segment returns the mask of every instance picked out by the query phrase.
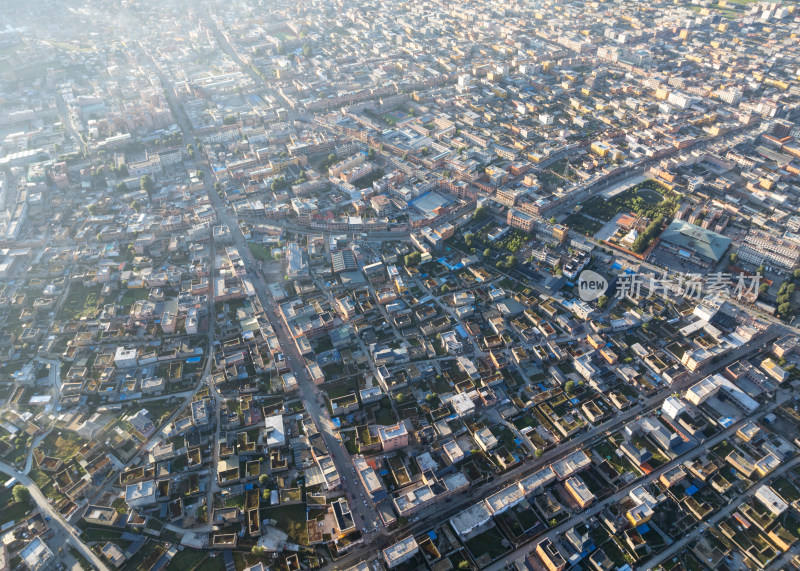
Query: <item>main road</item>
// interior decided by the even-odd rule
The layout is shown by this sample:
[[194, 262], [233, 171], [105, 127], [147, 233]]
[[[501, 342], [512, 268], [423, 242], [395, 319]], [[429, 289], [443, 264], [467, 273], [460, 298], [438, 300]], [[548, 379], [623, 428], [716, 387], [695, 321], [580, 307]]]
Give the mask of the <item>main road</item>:
[[[762, 485], [767, 484], [775, 478], [783, 474], [800, 463], [800, 455], [792, 459], [750, 486], [746, 492], [716, 512], [705, 522], [700, 525], [714, 527], [721, 521], [742, 505], [746, 501], [752, 498], [756, 490]], [[671, 545], [664, 551], [652, 557], [645, 562], [646, 568], [654, 568], [686, 548], [688, 544], [696, 540], [698, 533], [688, 533]], [[769, 569], [783, 569], [782, 558], [778, 557], [770, 566]], [[796, 550], [789, 550], [785, 555], [790, 556], [796, 555]]]
[[[680, 381], [673, 385], [665, 387], [641, 403], [584, 433], [558, 446], [547, 451], [540, 457], [510, 470], [493, 481], [491, 490], [482, 490], [483, 486], [479, 485], [472, 486], [459, 501], [448, 508], [444, 508], [438, 503], [427, 510], [420, 512], [419, 521], [409, 526], [401, 533], [397, 533], [395, 537], [403, 537], [409, 534], [417, 535], [426, 531], [455, 515], [477, 501], [476, 496], [485, 496], [495, 491], [567, 456], [576, 450], [590, 446], [607, 432], [619, 429], [626, 423], [647, 412], [660, 407], [666, 397], [687, 387], [704, 377], [751, 353], [755, 347], [763, 346], [776, 338], [779, 334], [773, 328], [723, 357], [719, 362], [687, 375]], [[363, 560], [369, 551], [362, 550], [351, 553], [336, 562], [336, 568], [345, 568]], [[374, 542], [372, 551], [389, 545], [389, 541]]]
[[[338, 436], [334, 433], [333, 426], [318, 389], [309, 375], [305, 362], [287, 328], [287, 324], [278, 317], [279, 312], [273, 297], [269, 292], [241, 230], [238, 221], [226, 207], [213, 186], [214, 174], [208, 165], [208, 160], [201, 164], [204, 174], [203, 181], [212, 206], [217, 214], [219, 222], [228, 226], [232, 238], [246, 267], [247, 274], [252, 283], [258, 299], [280, 343], [282, 349], [296, 378], [305, 405], [315, 427], [323, 438], [345, 489], [349, 495], [355, 523], [363, 530], [369, 525], [374, 528], [380, 520], [376, 511], [366, 500], [365, 490], [360, 487], [358, 478], [348, 454]], [[184, 135], [184, 142], [199, 143], [196, 133], [182, 106], [174, 95], [174, 91], [164, 75], [159, 72], [166, 94], [177, 114], [176, 119]], [[211, 387], [212, 396], [218, 401], [220, 397], [215, 388]], [[217, 425], [217, 437], [220, 432]], [[212, 506], [208, 506], [209, 515]]]
[[[357, 500], [363, 495], [348, 455], [334, 431], [327, 410], [323, 408], [319, 390], [311, 380], [302, 357], [282, 320], [278, 317], [279, 311], [272, 296], [268, 291], [242, 233], [238, 221], [225, 206], [212, 185], [214, 174], [206, 161], [202, 166], [205, 173], [204, 182], [213, 207], [217, 213], [219, 221], [227, 225], [247, 269], [257, 295], [295, 375], [306, 406], [317, 430], [323, 437], [336, 467], [353, 502], [351, 505], [362, 521], [380, 521], [371, 506]], [[539, 458], [508, 472], [493, 483], [498, 488], [537, 470], [591, 443], [606, 431], [614, 429], [660, 404], [666, 396], [683, 388], [716, 370], [743, 356], [756, 343], [765, 343], [777, 336], [776, 331], [771, 331], [739, 349], [731, 352], [713, 366], [688, 375], [678, 384], [663, 388], [655, 394], [629, 410], [560, 446], [546, 452]], [[456, 504], [444, 511], [440, 505], [422, 511], [426, 514], [402, 533], [419, 533], [459, 512], [475, 501], [474, 496], [479, 491], [476, 485]], [[184, 110], [163, 74], [159, 73], [166, 93], [178, 115], [176, 118], [185, 136], [190, 135], [195, 147], [199, 141]], [[389, 544], [391, 537], [379, 537], [367, 548], [356, 551], [337, 561], [335, 566], [341, 568], [373, 555], [376, 550]], [[297, 227], [297, 231], [309, 231]]]
[[[487, 567], [484, 571], [502, 571], [508, 563], [526, 555], [531, 549], [530, 543], [549, 539], [554, 542], [558, 536], [572, 528], [580, 522], [597, 514], [606, 508], [623, 500], [634, 488], [654, 482], [664, 473], [690, 459], [696, 458], [705, 454], [715, 445], [732, 436], [735, 432], [755, 415], [752, 415], [739, 421], [688, 452], [669, 461], [651, 473], [633, 482], [609, 497], [574, 515], [559, 525], [528, 541], [520, 548]], [[668, 553], [674, 553], [689, 539], [695, 537], [695, 533], [689, 533], [681, 540], [672, 545], [666, 551], [652, 559], [644, 568], [651, 569], [666, 558]], [[738, 507], [738, 502], [734, 502], [718, 512], [717, 521], [732, 511], [733, 507]], [[759, 417], [773, 410], [780, 404], [774, 403], [764, 411], [757, 413]], [[784, 467], [786, 469], [800, 462], [800, 457], [797, 457]]]
[[[288, 355], [291, 368], [294, 373], [307, 408], [319, 433], [323, 436], [340, 476], [351, 475], [350, 479], [343, 482], [362, 521], [380, 521], [371, 507], [365, 502], [357, 502], [362, 493], [346, 450], [333, 432], [329, 416], [322, 406], [318, 389], [312, 382], [304, 365], [305, 361], [289, 334], [285, 323], [278, 319], [278, 311], [274, 300], [257, 270], [257, 265], [242, 234], [238, 221], [225, 206], [212, 185], [214, 175], [206, 162], [202, 165], [205, 171], [204, 182], [212, 204], [221, 222], [227, 225], [252, 280], [259, 300], [268, 317], [284, 351]], [[706, 368], [688, 375], [677, 385], [665, 387], [648, 399], [629, 410], [560, 446], [545, 452], [540, 458], [510, 471], [494, 482], [495, 487], [500, 487], [527, 475], [589, 444], [605, 432], [633, 419], [637, 416], [660, 405], [666, 396], [688, 386], [711, 372]], [[454, 515], [475, 501], [476, 486], [461, 501], [444, 511], [439, 505], [422, 512], [417, 521], [406, 529], [406, 533], [419, 533]], [[735, 351], [731, 352], [709, 369], [717, 370], [743, 356], [755, 344], [764, 344], [778, 336], [773, 330], [761, 336]], [[192, 141], [196, 146], [199, 141], [172, 89], [162, 74], [162, 82], [168, 97], [173, 101], [173, 109], [178, 110], [178, 122], [185, 134], [192, 134]], [[335, 566], [340, 568], [363, 559], [366, 554], [374, 554], [375, 549], [391, 544], [389, 537], [376, 538], [369, 548], [354, 552], [337, 561]]]

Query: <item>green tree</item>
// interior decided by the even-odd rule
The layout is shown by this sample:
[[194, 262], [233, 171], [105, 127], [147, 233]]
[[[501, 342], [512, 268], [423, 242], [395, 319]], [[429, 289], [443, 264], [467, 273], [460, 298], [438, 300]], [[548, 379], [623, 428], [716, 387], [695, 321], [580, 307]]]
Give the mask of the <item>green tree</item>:
[[756, 273], [759, 275], [763, 275], [765, 271], [765, 265], [763, 264], [756, 269]]
[[116, 191], [119, 192], [124, 192], [127, 188], [125, 184], [126, 183], [121, 182], [116, 185]]
[[259, 478], [259, 484], [262, 486], [266, 486], [269, 480], [269, 476], [265, 474], [262, 474]]
[[601, 295], [597, 300], [597, 304], [600, 309], [604, 309], [607, 306], [608, 302], [608, 297], [604, 295]]
[[571, 380], [570, 380], [565, 383], [565, 384], [564, 388], [566, 393], [573, 393], [575, 390], [575, 382]]
[[310, 45], [306, 43], [303, 47], [303, 53], [304, 57], [309, 58], [312, 54], [312, 49]]
[[761, 283], [759, 286], [759, 292], [763, 294], [767, 293], [770, 287], [771, 286], [767, 283]]
[[552, 224], [556, 224], [557, 221], [555, 217], [551, 217], [549, 220], [550, 223]]
[[421, 260], [421, 254], [415, 251], [406, 255], [404, 258], [405, 266], [410, 267], [417, 266]]
[[484, 218], [488, 213], [486, 207], [482, 206], [478, 206], [474, 212], [473, 217], [473, 218], [478, 220]]
[[199, 180], [203, 180], [205, 175], [205, 172], [201, 170], [197, 170], [195, 173], [195, 175]]
[[266, 548], [261, 546], [255, 545], [251, 548], [251, 553], [255, 554], [256, 555], [262, 555], [266, 554]]
[[220, 192], [222, 188], [221, 183], [218, 181], [214, 183], [214, 190], [218, 192]]
[[131, 208], [138, 213], [140, 211], [141, 207], [141, 205], [139, 201], [135, 200], [131, 203]]
[[288, 185], [284, 176], [282, 174], [281, 176], [274, 178], [270, 186], [272, 191], [279, 191], [285, 189]]
[[19, 483], [13, 487], [12, 491], [12, 495], [15, 501], [20, 503], [25, 502], [29, 499], [30, 495], [29, 489]]
[[732, 252], [729, 257], [731, 263], [736, 263], [738, 259], [738, 255], [736, 252]]
[[466, 245], [471, 247], [473, 244], [475, 236], [474, 233], [469, 232], [464, 235], [464, 241]]
[[150, 175], [143, 175], [140, 179], [140, 188], [150, 194], [154, 191], [155, 187], [155, 183]]
[[794, 279], [800, 279], [800, 268], [798, 268], [793, 271], [793, 275]]
[[656, 217], [634, 241], [631, 248], [634, 253], [642, 253], [653, 241], [660, 231], [665, 219], [663, 215]]
[[792, 308], [790, 303], [786, 302], [779, 304], [777, 310], [778, 314], [782, 317], [787, 317], [791, 315]]
[[483, 253], [483, 256], [487, 258], [491, 256], [491, 252], [492, 253], [490, 248], [486, 248]]

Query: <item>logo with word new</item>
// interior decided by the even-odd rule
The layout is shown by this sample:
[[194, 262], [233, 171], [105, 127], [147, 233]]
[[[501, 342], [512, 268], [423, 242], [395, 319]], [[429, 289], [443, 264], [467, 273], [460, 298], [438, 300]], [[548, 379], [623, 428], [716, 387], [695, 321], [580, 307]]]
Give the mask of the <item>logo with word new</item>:
[[608, 282], [602, 275], [590, 270], [583, 270], [578, 279], [578, 292], [580, 299], [587, 302], [595, 300], [604, 294], [608, 288]]

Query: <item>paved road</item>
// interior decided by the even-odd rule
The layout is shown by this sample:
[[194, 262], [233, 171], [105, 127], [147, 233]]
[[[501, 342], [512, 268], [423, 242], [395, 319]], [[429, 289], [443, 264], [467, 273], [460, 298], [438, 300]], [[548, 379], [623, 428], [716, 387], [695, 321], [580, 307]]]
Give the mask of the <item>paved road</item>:
[[[259, 299], [267, 314], [284, 351], [289, 358], [290, 365], [296, 377], [307, 408], [317, 429], [323, 436], [339, 473], [342, 477], [351, 476], [344, 484], [354, 501], [361, 493], [349, 456], [334, 433], [326, 410], [321, 406], [319, 391], [309, 378], [303, 359], [282, 323], [277, 319], [274, 302], [259, 274], [254, 270], [257, 266], [242, 235], [238, 222], [225, 207], [221, 199], [211, 187], [213, 174], [207, 164], [203, 167], [206, 172], [205, 182], [209, 196], [221, 222], [227, 224], [252, 279]], [[709, 373], [699, 372], [688, 376], [679, 384], [664, 388], [651, 398], [590, 431], [573, 439], [568, 443], [547, 452], [538, 460], [511, 471], [494, 483], [499, 487], [556, 460], [589, 443], [603, 433], [660, 404], [665, 396], [689, 385]], [[473, 502], [474, 489], [443, 515], [440, 507], [430, 516], [412, 526], [407, 531], [416, 532], [421, 531], [462, 509]], [[180, 104], [176, 102], [174, 108], [180, 111], [178, 121], [185, 135], [191, 132], [195, 145], [197, 140]], [[337, 562], [335, 567], [340, 567], [363, 558], [365, 550], [360, 550]], [[355, 512], [364, 520], [364, 515], [370, 512], [369, 506], [353, 501]], [[715, 366], [714, 371], [741, 356], [741, 350], [733, 353]], [[169, 97], [174, 100], [172, 90], [162, 75], [162, 81]], [[372, 546], [373, 551], [385, 542], [380, 541]], [[297, 231], [321, 231], [298, 227]]]
[[[727, 517], [743, 503], [753, 497], [757, 488], [764, 484], [768, 483], [778, 476], [783, 474], [800, 463], [800, 455], [796, 457], [755, 483], [743, 494], [735, 501], [733, 501], [718, 511], [704, 523], [708, 526], [714, 527], [722, 520]], [[664, 551], [642, 563], [648, 568], [653, 568], [670, 558], [687, 547], [688, 544], [698, 539], [698, 533], [690, 533], [670, 546]], [[776, 561], [770, 568], [775, 569], [785, 568], [781, 565], [775, 566], [780, 561]], [[792, 550], [786, 553], [791, 558]]]
[[[755, 314], [761, 319], [774, 325], [777, 325], [795, 333], [800, 333], [800, 328], [796, 327], [792, 324], [788, 324], [752, 306], [744, 304], [735, 299], [726, 296], [725, 299], [733, 305], [751, 314]], [[616, 258], [624, 259], [635, 267], [639, 267], [644, 268], [653, 272], [657, 275], [662, 275], [667, 273], [674, 274], [675, 270], [670, 270], [646, 261], [640, 259], [621, 251], [614, 249], [613, 251]], [[583, 236], [571, 230], [569, 235], [574, 238], [580, 239], [600, 247], [608, 248], [608, 246], [593, 238]], [[615, 293], [611, 291], [611, 296]]]
[[[525, 463], [496, 478], [492, 483], [491, 491], [484, 485], [473, 485], [468, 492], [446, 507], [439, 503], [418, 513], [420, 520], [404, 529], [403, 533], [397, 532], [396, 537], [422, 533], [427, 531], [475, 503], [479, 499], [548, 465], [574, 452], [592, 445], [594, 441], [648, 411], [660, 408], [664, 398], [675, 392], [679, 392], [704, 377], [747, 355], [756, 347], [765, 345], [778, 336], [777, 331], [768, 331], [737, 350], [731, 352], [715, 364], [688, 375], [674, 385], [665, 387], [643, 402], [624, 412], [620, 412], [611, 419], [584, 433], [545, 452], [541, 457]], [[365, 558], [366, 548], [354, 552], [337, 561], [335, 565], [329, 565], [326, 569], [345, 568]], [[377, 541], [372, 546], [373, 550], [390, 545], [388, 541]]]
[[[135, 455], [128, 462], [123, 465], [122, 470], [126, 469], [139, 463], [142, 457], [146, 454], [150, 444], [163, 436], [164, 432], [174, 421], [191, 403], [194, 397], [206, 384], [210, 385], [210, 372], [213, 354], [214, 333], [212, 320], [214, 315], [213, 296], [209, 296], [207, 304], [208, 338], [208, 343], [205, 366], [196, 385], [190, 390], [170, 396], [184, 395], [183, 399], [176, 407], [159, 429], [140, 445]], [[95, 503], [113, 484], [118, 471], [112, 471], [102, 484], [92, 499], [87, 501], [87, 506]], [[168, 99], [174, 103], [174, 98], [167, 86], [166, 79], [153, 59], [154, 66], [158, 71]], [[209, 281], [213, 284], [214, 274], [214, 266], [212, 258], [209, 277]], [[213, 238], [209, 242], [212, 253], [215, 248]], [[210, 518], [211, 513], [209, 505], [208, 513]]]
[[259, 300], [280, 343], [281, 347], [296, 378], [306, 409], [309, 413], [316, 429], [322, 435], [338, 473], [343, 479], [343, 487], [349, 492], [351, 500], [350, 505], [356, 525], [361, 529], [374, 526], [370, 522], [379, 522], [377, 512], [367, 504], [353, 465], [349, 459], [349, 455], [335, 432], [327, 410], [322, 404], [322, 398], [318, 388], [311, 379], [305, 365], [305, 361], [289, 333], [287, 324], [276, 316], [278, 308], [264, 281], [257, 270], [257, 263], [249, 249], [236, 220], [224, 207], [221, 200], [216, 193], [212, 192], [212, 203], [215, 207], [221, 222], [227, 224], [231, 231], [234, 241], [245, 264]]
[[61, 117], [62, 121], [66, 128], [68, 135], [78, 143], [84, 153], [87, 151], [87, 146], [82, 135], [75, 130], [73, 122], [70, 116], [68, 108], [65, 101], [59, 92], [56, 97], [57, 108]]
[[0, 462], [0, 470], [14, 476], [24, 486], [28, 488], [32, 499], [36, 504], [42, 514], [50, 517], [48, 524], [54, 532], [56, 540], [61, 537], [66, 544], [66, 539], [74, 547], [99, 570], [105, 571], [109, 569], [98, 556], [93, 552], [91, 548], [82, 541], [73, 526], [66, 522], [61, 515], [49, 502], [43, 495], [33, 480], [23, 473], [18, 471], [4, 462]]
[[[555, 542], [558, 536], [572, 528], [579, 523], [597, 514], [612, 504], [617, 504], [635, 488], [653, 482], [666, 472], [688, 460], [704, 455], [708, 450], [723, 440], [732, 436], [738, 429], [755, 416], [760, 417], [777, 407], [779, 403], [774, 403], [764, 411], [743, 419], [686, 453], [666, 463], [651, 473], [635, 481], [609, 497], [579, 512], [561, 524], [529, 541], [523, 546], [485, 569], [485, 571], [502, 571], [506, 566], [508, 561], [513, 561], [527, 555], [531, 548], [531, 543], [538, 543], [546, 538]], [[679, 542], [675, 542], [665, 553], [677, 551]], [[652, 568], [657, 563], [651, 560], [644, 568]], [[800, 461], [800, 456], [791, 461], [793, 465]], [[696, 538], [694, 533], [686, 537]]]
[[[213, 188], [214, 174], [206, 160], [201, 166], [206, 174], [203, 180], [212, 206], [216, 212], [220, 223], [227, 225], [253, 285], [258, 299], [267, 316], [293, 371], [306, 407], [318, 432], [322, 435], [338, 473], [343, 479], [343, 486], [352, 500], [350, 504], [356, 525], [360, 528], [373, 527], [371, 522], [380, 522], [374, 509], [366, 503], [365, 498], [349, 456], [342, 443], [334, 432], [332, 423], [325, 408], [321, 404], [321, 396], [317, 387], [313, 383], [305, 366], [305, 361], [288, 333], [286, 326], [276, 315], [277, 306], [258, 270], [258, 265], [251, 252], [243, 235], [238, 221], [225, 206], [217, 192]], [[184, 134], [185, 142], [197, 144], [198, 140], [196, 134], [179, 102], [175, 100], [172, 89], [163, 73], [161, 79], [168, 97], [173, 103], [173, 108], [179, 111], [177, 120]], [[212, 394], [217, 402], [221, 397], [212, 386]]]
[[779, 557], [771, 564], [767, 567], [767, 571], [780, 571], [794, 568], [795, 567], [790, 567], [791, 561], [794, 557], [800, 556], [800, 543], [796, 544], [789, 550]]
[[[369, 519], [370, 506], [356, 500], [362, 494], [349, 456], [334, 433], [326, 410], [320, 405], [318, 388], [312, 383], [304, 366], [304, 361], [295, 344], [290, 338], [284, 324], [275, 315], [276, 306], [263, 281], [255, 270], [257, 266], [242, 234], [237, 220], [224, 206], [220, 197], [212, 188], [213, 174], [208, 166], [204, 165], [206, 172], [205, 183], [209, 190], [209, 196], [221, 222], [227, 224], [251, 277], [259, 299], [267, 314], [284, 351], [290, 359], [290, 365], [298, 381], [299, 388], [317, 429], [323, 436], [339, 473], [342, 477], [351, 476], [343, 483], [353, 501], [351, 507], [362, 522]], [[643, 403], [554, 449], [545, 452], [542, 457], [510, 471], [495, 481], [494, 485], [499, 488], [565, 456], [591, 442], [604, 432], [632, 419], [643, 412], [657, 407], [666, 396], [688, 386], [708, 374], [709, 370], [702, 370], [685, 377], [681, 383], [663, 389]], [[442, 506], [435, 506], [435, 512], [425, 516], [419, 515], [419, 521], [408, 528], [407, 532], [418, 533], [457, 513], [475, 501], [476, 487], [470, 493], [462, 497], [461, 501], [442, 513]], [[714, 371], [741, 357], [752, 346], [752, 342], [746, 346], [728, 355], [713, 367]], [[361, 549], [337, 561], [335, 567], [340, 568], [363, 559], [366, 549]], [[369, 550], [375, 550], [390, 543], [387, 537], [374, 542]], [[180, 116], [179, 121], [184, 129], [184, 133], [192, 133], [188, 120]], [[778, 335], [774, 333], [769, 336], [770, 340]], [[759, 337], [759, 343], [768, 342]], [[171, 95], [171, 89], [167, 88], [167, 93]], [[381, 521], [376, 516], [373, 521]], [[175, 108], [182, 110], [176, 103]]]
[[[182, 401], [176, 406], [174, 410], [156, 431], [140, 445], [135, 455], [128, 462], [123, 465], [122, 470], [138, 464], [147, 451], [151, 443], [161, 438], [166, 430], [175, 420], [191, 403], [194, 397], [206, 384], [210, 384], [210, 373], [213, 356], [213, 329], [212, 318], [214, 314], [213, 307], [213, 297], [209, 296], [207, 308], [208, 320], [208, 345], [204, 368], [196, 385], [189, 391], [185, 391], [177, 394], [185, 395]], [[97, 503], [98, 499], [112, 486], [116, 478], [118, 471], [112, 471], [91, 500], [87, 502], [87, 506]], [[213, 283], [214, 268], [212, 262], [209, 276], [209, 280]], [[210, 244], [213, 252], [214, 245], [212, 237]], [[211, 513], [209, 509], [209, 518]]]

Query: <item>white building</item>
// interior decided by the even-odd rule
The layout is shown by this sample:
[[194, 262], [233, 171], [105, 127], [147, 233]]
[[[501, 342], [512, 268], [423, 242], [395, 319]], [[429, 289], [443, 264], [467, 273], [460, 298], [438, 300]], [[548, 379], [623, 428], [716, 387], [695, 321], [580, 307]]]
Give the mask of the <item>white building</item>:
[[419, 547], [413, 536], [408, 537], [394, 544], [383, 550], [383, 557], [389, 568], [393, 568], [414, 557], [419, 552]]
[[131, 350], [121, 346], [116, 348], [115, 352], [114, 361], [117, 368], [129, 368], [136, 367], [138, 363], [137, 358], [137, 349], [133, 348]]
[[156, 486], [154, 480], [149, 480], [126, 486], [125, 499], [127, 504], [132, 508], [141, 508], [152, 505], [156, 503], [155, 495], [156, 491]]
[[279, 448], [285, 445], [286, 441], [285, 429], [284, 428], [283, 416], [279, 414], [265, 418], [265, 440], [268, 449]]
[[31, 571], [37, 571], [51, 569], [55, 567], [55, 557], [53, 553], [40, 537], [35, 537], [31, 542], [20, 551], [19, 556]]

